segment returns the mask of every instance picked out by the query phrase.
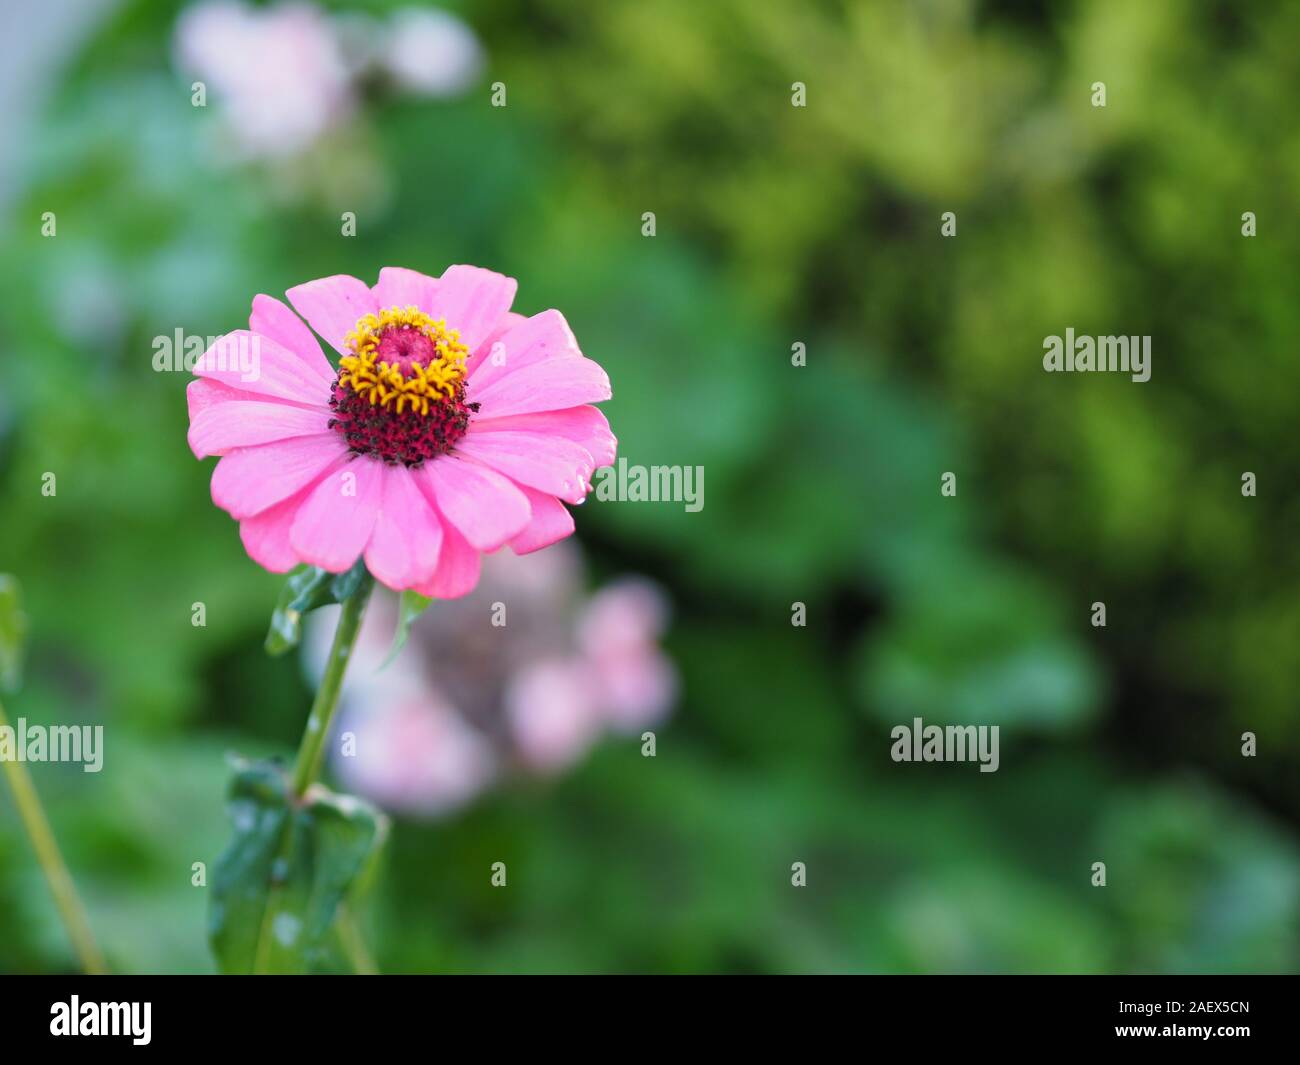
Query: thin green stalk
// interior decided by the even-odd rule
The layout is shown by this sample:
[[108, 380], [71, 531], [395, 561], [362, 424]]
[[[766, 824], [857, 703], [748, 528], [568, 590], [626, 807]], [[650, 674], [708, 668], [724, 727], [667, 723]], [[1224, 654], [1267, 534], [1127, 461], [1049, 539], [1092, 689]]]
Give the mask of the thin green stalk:
[[358, 975], [378, 975], [378, 969], [365, 943], [356, 919], [349, 906], [345, 903], [339, 905], [338, 924], [338, 931], [342, 947]]
[[[63, 860], [25, 764], [16, 760], [2, 760], [3, 766], [14, 794], [18, 812], [35, 851], [70, 939], [86, 974], [99, 975], [107, 972], [106, 964], [96, 944], [83, 907], [70, 874]], [[10, 727], [2, 704], [0, 704], [0, 727]]]
[[[292, 781], [292, 793], [301, 799], [320, 774], [326, 743], [340, 699], [343, 678], [358, 636], [365, 609], [373, 588], [373, 579], [367, 574], [353, 594], [344, 600], [325, 670], [308, 718], [295, 763]], [[349, 912], [341, 906], [338, 920], [341, 943], [359, 972], [373, 972], [374, 968]], [[270, 891], [253, 972], [265, 972], [267, 963], [261, 944], [269, 942], [270, 924], [277, 907], [278, 887]], [[284, 836], [280, 845], [280, 858], [287, 859], [292, 842], [293, 825], [291, 817], [286, 823]]]
[[293, 793], [300, 798], [320, 774], [325, 741], [329, 733], [340, 696], [343, 677], [357, 637], [365, 608], [373, 587], [373, 580], [367, 575], [354, 594], [344, 601], [324, 675], [311, 710], [297, 756], [293, 777]]

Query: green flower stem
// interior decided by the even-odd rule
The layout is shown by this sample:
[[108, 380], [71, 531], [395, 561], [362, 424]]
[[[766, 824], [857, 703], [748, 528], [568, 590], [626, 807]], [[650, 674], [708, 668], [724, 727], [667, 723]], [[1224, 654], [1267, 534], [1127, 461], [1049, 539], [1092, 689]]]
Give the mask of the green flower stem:
[[[18, 812], [35, 851], [70, 939], [86, 973], [98, 976], [107, 972], [106, 964], [95, 942], [83, 907], [70, 874], [63, 860], [25, 764], [15, 760], [3, 760], [2, 764], [14, 794]], [[0, 704], [0, 727], [10, 727], [2, 704]]]
[[378, 969], [364, 941], [355, 916], [349, 906], [345, 903], [339, 906], [338, 930], [342, 947], [358, 975], [378, 975]]
[[373, 578], [366, 574], [357, 590], [344, 601], [324, 675], [311, 710], [297, 756], [293, 777], [293, 793], [301, 798], [320, 773], [325, 743], [331, 728], [339, 699], [343, 677], [359, 631], [363, 615], [373, 587]]

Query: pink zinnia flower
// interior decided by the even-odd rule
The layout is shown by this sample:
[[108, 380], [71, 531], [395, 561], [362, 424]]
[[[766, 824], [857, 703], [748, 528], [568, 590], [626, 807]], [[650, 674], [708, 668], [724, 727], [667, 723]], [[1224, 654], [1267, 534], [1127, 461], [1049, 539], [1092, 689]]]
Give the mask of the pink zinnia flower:
[[552, 309], [528, 318], [510, 311], [517, 281], [485, 269], [454, 264], [437, 279], [403, 268], [384, 268], [374, 288], [343, 274], [290, 288], [288, 300], [315, 332], [342, 355], [336, 372], [310, 330], [283, 302], [263, 294], [254, 298], [249, 329], [229, 333], [203, 354], [188, 390], [191, 447], [197, 456], [220, 455], [211, 484], [213, 501], [240, 522], [241, 537], [250, 557], [269, 570], [283, 573], [301, 562], [342, 573], [363, 556], [370, 573], [390, 588], [441, 598], [462, 597], [478, 582], [481, 555], [508, 545], [518, 554], [536, 550], [571, 534], [575, 523], [563, 503], [582, 503], [594, 469], [614, 461], [616, 442], [602, 413], [589, 404], [611, 398], [609, 379], [601, 366], [583, 356], [562, 314]]

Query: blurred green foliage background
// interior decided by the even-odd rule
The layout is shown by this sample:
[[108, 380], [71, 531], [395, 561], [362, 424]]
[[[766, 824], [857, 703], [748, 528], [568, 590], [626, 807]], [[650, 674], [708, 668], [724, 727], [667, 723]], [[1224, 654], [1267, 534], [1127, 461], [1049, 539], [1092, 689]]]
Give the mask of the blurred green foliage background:
[[[1300, 540], [1298, 477], [1300, 188], [1298, 6], [1209, 0], [857, 3], [493, 0], [463, 8], [488, 53], [482, 81], [456, 100], [379, 99], [290, 173], [213, 160], [185, 78], [172, 68], [170, 37], [180, 3], [132, 0], [99, 20], [13, 156], [21, 180], [5, 211], [0, 283], [0, 565], [23, 582], [33, 650], [10, 717], [106, 725], [106, 770], [36, 765], [33, 772], [114, 970], [209, 972], [204, 891], [190, 886], [191, 862], [214, 861], [225, 839], [225, 752], [289, 753], [311, 698], [295, 661], [267, 659], [260, 645], [280, 581], [250, 562], [185, 443], [184, 375], [152, 372], [152, 337], [240, 328], [252, 296], [329, 274], [477, 262], [520, 278], [519, 311], [559, 307], [615, 384], [607, 413], [629, 463], [704, 465], [706, 508], [591, 502], [576, 517], [597, 577], [635, 570], [660, 580], [676, 604], [668, 646], [682, 674], [682, 697], [651, 761], [633, 741], [609, 741], [563, 779], [500, 790], [446, 821], [398, 820], [364, 923], [383, 971], [1294, 971], [1298, 968]], [[64, 971], [73, 961], [7, 796], [0, 803], [0, 971]], [[888, 729], [912, 718], [1002, 725], [1001, 769], [892, 763]], [[1152, 335], [1153, 378], [1043, 374], [1041, 340], [1065, 330]], [[487, 867], [507, 855], [511, 888], [491, 889]], [[357, 237], [339, 237], [340, 211], [358, 212]], [[790, 862], [807, 862], [808, 887], [790, 887]], [[489, 107], [490, 82], [508, 86], [508, 107]], [[957, 212], [957, 237], [940, 237], [941, 212]], [[958, 473], [958, 496], [940, 497], [942, 472]], [[1108, 887], [1090, 886], [1092, 862], [1107, 862]], [[41, 237], [42, 212], [57, 213], [58, 238]], [[1259, 236], [1241, 236], [1241, 212], [1257, 213]], [[793, 601], [807, 603], [807, 628], [790, 626]], [[1096, 600], [1108, 604], [1106, 629], [1088, 624]], [[1241, 496], [1242, 471], [1258, 475], [1258, 497]], [[791, 107], [792, 82], [807, 83], [807, 107]], [[190, 626], [194, 601], [207, 603], [207, 628]], [[57, 497], [40, 495], [43, 472], [58, 474]], [[1106, 82], [1107, 107], [1090, 106], [1093, 82]], [[1258, 734], [1258, 757], [1241, 756], [1246, 730]], [[657, 236], [641, 236], [642, 212], [656, 212]]]

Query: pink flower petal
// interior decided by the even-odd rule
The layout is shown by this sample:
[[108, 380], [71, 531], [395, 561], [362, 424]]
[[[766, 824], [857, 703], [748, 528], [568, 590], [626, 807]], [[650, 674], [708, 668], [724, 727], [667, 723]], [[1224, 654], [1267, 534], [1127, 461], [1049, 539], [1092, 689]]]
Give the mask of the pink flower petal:
[[233, 389], [255, 393], [260, 396], [311, 404], [328, 404], [331, 383], [308, 367], [301, 358], [271, 338], [245, 330], [235, 330], [219, 339], [205, 352], [193, 369], [196, 376], [222, 383]]
[[320, 481], [298, 510], [290, 531], [291, 544], [302, 560], [332, 572], [341, 572], [350, 568], [361, 555], [372, 533], [379, 511], [383, 481], [384, 465], [377, 460], [362, 458], [347, 463]]
[[217, 382], [200, 378], [196, 378], [187, 384], [186, 391], [188, 414], [191, 422], [201, 413], [211, 407], [223, 402], [250, 400], [260, 400], [264, 398], [254, 393], [230, 388]]
[[582, 356], [577, 341], [562, 314], [555, 310], [549, 310], [525, 320], [514, 328], [501, 333], [499, 337], [481, 349], [483, 357], [477, 361], [471, 376], [475, 388], [481, 390], [494, 381], [526, 366], [552, 358]]
[[477, 351], [470, 354], [466, 361], [466, 377], [472, 376], [479, 363], [489, 355], [492, 349], [492, 345], [512, 329], [528, 320], [527, 316], [512, 311], [506, 313], [502, 318], [498, 326], [480, 346]]
[[264, 294], [259, 294], [254, 298], [250, 318], [250, 329], [275, 341], [301, 358], [304, 363], [328, 383], [332, 383], [336, 373], [326, 358], [317, 339], [299, 317], [284, 302]]
[[287, 295], [292, 305], [323, 339], [342, 354], [349, 353], [344, 341], [347, 334], [355, 329], [357, 321], [364, 315], [379, 310], [370, 288], [356, 278], [348, 275], [336, 275], [302, 284], [288, 290]]
[[240, 523], [240, 536], [247, 552], [252, 559], [264, 568], [273, 573], [284, 573], [298, 565], [300, 561], [290, 542], [290, 530], [297, 511], [314, 484], [279, 503]]
[[333, 431], [318, 435], [299, 437], [251, 447], [235, 449], [220, 459], [213, 473], [211, 491], [214, 503], [239, 520], [248, 518], [289, 497], [343, 461], [347, 453], [343, 439]]
[[414, 306], [425, 314], [432, 314], [435, 304], [436, 279], [410, 269], [395, 267], [387, 267], [380, 270], [378, 281], [372, 290], [379, 309]]
[[458, 330], [462, 341], [473, 354], [498, 327], [513, 301], [517, 287], [516, 280], [486, 269], [467, 265], [452, 265], [445, 270], [437, 285], [433, 319], [445, 319], [448, 328]]
[[480, 392], [471, 381], [467, 390], [469, 400], [480, 403], [479, 418], [494, 418], [545, 411], [553, 411], [609, 399], [612, 393], [607, 374], [596, 362], [585, 358], [558, 358], [528, 365], [489, 384]]
[[211, 405], [192, 419], [187, 439], [196, 457], [201, 458], [211, 455], [221, 455], [234, 448], [262, 444], [295, 437], [323, 434], [329, 430], [329, 413], [323, 410], [309, 410], [281, 403], [235, 401]]
[[421, 467], [423, 487], [449, 524], [455, 527], [473, 547], [480, 551], [493, 552], [521, 532], [531, 518], [527, 497], [510, 480], [478, 464], [450, 456], [443, 456]]
[[217, 381], [204, 378], [197, 378], [189, 382], [186, 389], [188, 410], [191, 421], [203, 411], [215, 405], [228, 402], [261, 402], [295, 407], [301, 409], [317, 411], [328, 411], [327, 402], [313, 403], [297, 402], [230, 387]]
[[457, 453], [472, 458], [520, 483], [558, 497], [570, 503], [581, 503], [590, 489], [590, 479], [595, 467], [592, 456], [579, 445], [563, 437], [520, 431], [502, 431], [486, 433], [467, 434], [456, 446]]
[[442, 522], [434, 513], [418, 487], [411, 471], [404, 464], [385, 468], [379, 514], [365, 552], [367, 566], [376, 579], [392, 589], [400, 591], [431, 580], [437, 567], [443, 535]]
[[551, 545], [573, 533], [575, 527], [574, 520], [568, 509], [555, 496], [520, 486], [529, 502], [532, 514], [530, 522], [519, 535], [510, 541], [509, 546], [517, 554], [526, 554]]
[[459, 598], [474, 590], [478, 582], [481, 569], [481, 556], [450, 523], [443, 519], [443, 539], [438, 566], [430, 582], [415, 587], [415, 591], [427, 597], [442, 599]]
[[592, 457], [597, 468], [612, 464], [616, 460], [617, 440], [610, 430], [606, 416], [595, 406], [578, 406], [567, 409], [487, 419], [475, 418], [468, 429], [470, 434], [520, 430], [564, 437], [584, 447]]

